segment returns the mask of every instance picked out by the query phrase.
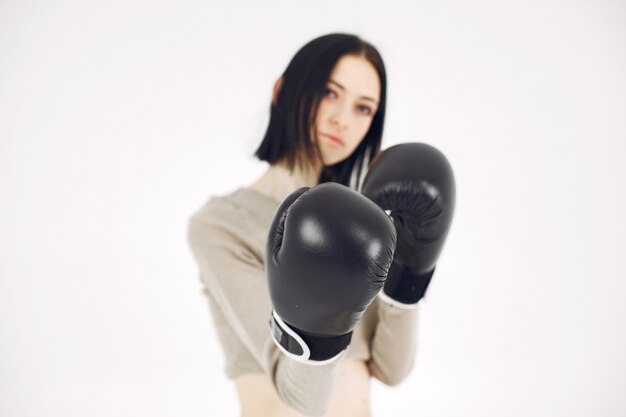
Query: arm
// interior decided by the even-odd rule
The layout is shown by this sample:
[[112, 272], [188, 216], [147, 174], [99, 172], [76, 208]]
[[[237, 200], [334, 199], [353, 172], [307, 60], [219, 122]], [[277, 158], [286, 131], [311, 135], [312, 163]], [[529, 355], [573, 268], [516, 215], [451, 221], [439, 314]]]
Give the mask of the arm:
[[378, 154], [370, 166], [362, 187], [362, 192], [390, 214], [396, 228], [398, 237], [394, 259], [381, 293], [380, 320], [373, 343], [373, 361], [370, 367], [372, 374], [382, 381], [391, 385], [399, 383], [409, 372], [413, 363], [416, 348], [417, 308], [419, 300], [424, 296], [435, 270], [438, 259], [446, 240], [453, 216], [455, 203], [455, 181], [451, 165], [443, 154], [432, 146], [420, 143], [407, 143], [394, 146]]
[[379, 297], [377, 301], [379, 320], [370, 346], [371, 352], [371, 358], [367, 365], [372, 376], [388, 386], [395, 386], [402, 382], [409, 374], [413, 367], [417, 346], [417, 335], [418, 309], [403, 309], [386, 302]]
[[338, 374], [338, 362], [316, 367], [309, 366], [295, 361], [281, 354], [271, 338], [268, 322], [269, 315], [272, 309], [266, 284], [266, 277], [263, 265], [239, 237], [242, 230], [235, 230], [226, 223], [209, 218], [195, 216], [190, 219], [188, 227], [188, 241], [200, 271], [201, 279], [213, 304], [212, 309], [219, 311], [230, 329], [229, 333], [237, 336], [239, 344], [244, 346], [271, 378], [277, 393], [283, 402], [290, 407], [306, 415], [315, 416], [323, 414], [329, 405]]

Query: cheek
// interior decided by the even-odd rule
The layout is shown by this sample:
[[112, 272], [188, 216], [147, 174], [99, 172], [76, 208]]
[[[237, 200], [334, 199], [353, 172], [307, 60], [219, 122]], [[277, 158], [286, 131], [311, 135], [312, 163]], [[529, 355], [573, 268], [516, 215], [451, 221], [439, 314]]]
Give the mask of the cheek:
[[357, 145], [363, 140], [365, 136], [368, 132], [371, 125], [372, 119], [362, 120], [357, 126], [356, 133], [356, 139]]
[[327, 101], [322, 99], [319, 104], [319, 105], [317, 109], [317, 122], [320, 122], [325, 116], [327, 112], [328, 114], [329, 103], [328, 105]]

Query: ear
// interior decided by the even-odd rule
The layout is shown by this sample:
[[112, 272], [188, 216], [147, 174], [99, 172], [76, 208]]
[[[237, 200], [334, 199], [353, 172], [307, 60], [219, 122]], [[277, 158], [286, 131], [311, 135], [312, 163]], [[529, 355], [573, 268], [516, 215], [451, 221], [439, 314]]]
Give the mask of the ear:
[[278, 94], [282, 86], [283, 81], [283, 77], [282, 76], [275, 82], [273, 90], [272, 103], [274, 105], [276, 105]]

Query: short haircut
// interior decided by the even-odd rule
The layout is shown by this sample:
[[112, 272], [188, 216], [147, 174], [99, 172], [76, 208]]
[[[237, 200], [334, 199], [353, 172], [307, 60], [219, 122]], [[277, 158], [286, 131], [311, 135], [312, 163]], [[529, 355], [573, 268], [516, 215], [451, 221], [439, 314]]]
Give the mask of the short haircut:
[[335, 65], [343, 56], [348, 55], [363, 57], [376, 68], [380, 81], [380, 101], [370, 127], [363, 140], [349, 157], [333, 165], [323, 167], [318, 183], [336, 182], [358, 190], [368, 164], [379, 151], [381, 146], [386, 104], [386, 73], [382, 57], [374, 46], [354, 35], [335, 33], [319, 37], [306, 44], [295, 54], [282, 75], [283, 81], [275, 103], [271, 104], [269, 124], [263, 139], [255, 154], [258, 159], [273, 164], [285, 159], [289, 169], [293, 170], [296, 164], [306, 166], [306, 161], [316, 157], [321, 161], [320, 149], [312, 142], [310, 131], [317, 114], [318, 105], [322, 98], [331, 73]]

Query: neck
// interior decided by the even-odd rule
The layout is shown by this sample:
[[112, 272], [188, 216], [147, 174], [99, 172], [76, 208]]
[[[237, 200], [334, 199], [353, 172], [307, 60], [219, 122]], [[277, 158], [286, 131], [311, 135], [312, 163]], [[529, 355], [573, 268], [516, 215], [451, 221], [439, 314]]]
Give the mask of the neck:
[[297, 165], [292, 172], [284, 163], [275, 163], [269, 167], [263, 175], [254, 183], [249, 187], [278, 201], [282, 202], [287, 196], [300, 187], [313, 187], [318, 184], [319, 177], [321, 173], [322, 167], [309, 166], [308, 170]]

